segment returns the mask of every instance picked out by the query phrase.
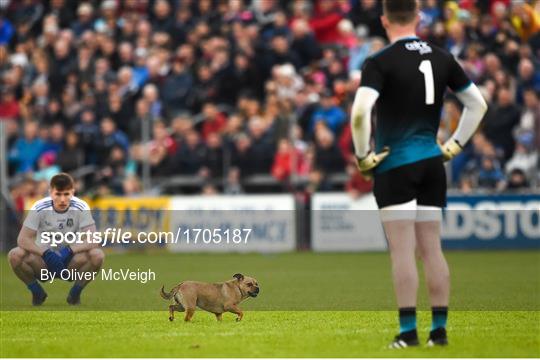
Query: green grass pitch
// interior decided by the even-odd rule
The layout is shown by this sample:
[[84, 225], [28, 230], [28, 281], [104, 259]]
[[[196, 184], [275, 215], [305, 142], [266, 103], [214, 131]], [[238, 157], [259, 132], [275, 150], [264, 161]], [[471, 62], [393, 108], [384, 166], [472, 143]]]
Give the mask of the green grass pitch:
[[[76, 308], [65, 305], [65, 297], [70, 285], [64, 282], [44, 285], [50, 296], [41, 308], [30, 307], [30, 294], [11, 272], [4, 256], [0, 262], [1, 280], [0, 357], [540, 357], [540, 251], [519, 252], [502, 251], [498, 252], [447, 252], [452, 274], [452, 294], [449, 327], [450, 347], [430, 349], [424, 347], [402, 350], [389, 350], [385, 347], [398, 330], [388, 255], [384, 253], [338, 254], [301, 253], [268, 255], [248, 254], [171, 254], [163, 252], [108, 255], [105, 268], [152, 269], [158, 278], [145, 284], [128, 281], [95, 281], [83, 292], [82, 305]], [[262, 284], [259, 298], [246, 300], [241, 306], [246, 313], [242, 322], [235, 322], [233, 314], [225, 314], [222, 322], [218, 323], [212, 314], [196, 311], [193, 323], [183, 323], [181, 313], [173, 323], [168, 321], [167, 304], [157, 293], [163, 283], [167, 289], [184, 279], [211, 281], [224, 281], [237, 272], [252, 275]], [[419, 300], [419, 332], [424, 343], [430, 324], [429, 306], [422, 281]]]

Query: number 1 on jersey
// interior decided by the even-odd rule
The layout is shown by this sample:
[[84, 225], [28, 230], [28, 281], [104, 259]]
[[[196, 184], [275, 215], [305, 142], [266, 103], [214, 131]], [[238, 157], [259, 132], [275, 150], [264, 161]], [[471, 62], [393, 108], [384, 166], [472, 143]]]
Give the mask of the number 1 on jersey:
[[430, 60], [424, 60], [420, 63], [419, 70], [424, 74], [425, 88], [425, 101], [427, 105], [434, 104], [434, 82], [432, 66]]

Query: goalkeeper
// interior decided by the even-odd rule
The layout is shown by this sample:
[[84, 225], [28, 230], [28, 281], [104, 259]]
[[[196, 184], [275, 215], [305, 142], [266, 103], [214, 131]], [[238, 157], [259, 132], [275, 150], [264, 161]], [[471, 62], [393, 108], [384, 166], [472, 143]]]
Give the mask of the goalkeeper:
[[[427, 345], [447, 345], [446, 327], [450, 284], [449, 269], [441, 249], [440, 234], [441, 209], [446, 205], [446, 176], [443, 164], [461, 152], [463, 147], [474, 133], [488, 107], [478, 89], [469, 79], [451, 54], [420, 39], [414, 34], [419, 18], [417, 0], [384, 0], [381, 19], [391, 44], [367, 59], [363, 67], [360, 87], [357, 91], [351, 112], [351, 124], [358, 166], [363, 175], [374, 176], [374, 191], [390, 251], [394, 285], [399, 311], [400, 332], [389, 346], [400, 348], [419, 344], [416, 326], [416, 311], [418, 280], [415, 253], [417, 248], [423, 262], [432, 310], [432, 324]], [[451, 89], [465, 107], [456, 130], [444, 145], [439, 145], [436, 139], [444, 95], [447, 88]], [[375, 151], [370, 150], [371, 111], [377, 101], [377, 124], [375, 132]]]

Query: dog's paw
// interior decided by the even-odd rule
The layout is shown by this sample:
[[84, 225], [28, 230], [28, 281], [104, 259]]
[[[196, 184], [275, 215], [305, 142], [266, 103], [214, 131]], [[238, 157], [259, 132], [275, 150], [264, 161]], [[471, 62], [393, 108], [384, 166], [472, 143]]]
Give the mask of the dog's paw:
[[236, 320], [236, 322], [240, 322], [242, 319], [243, 318], [237, 317]]

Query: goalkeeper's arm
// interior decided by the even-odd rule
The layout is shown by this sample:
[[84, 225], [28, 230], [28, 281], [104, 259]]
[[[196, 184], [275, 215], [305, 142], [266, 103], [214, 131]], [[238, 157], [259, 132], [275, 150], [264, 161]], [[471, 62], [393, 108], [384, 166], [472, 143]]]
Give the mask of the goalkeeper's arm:
[[445, 161], [450, 160], [461, 152], [464, 146], [470, 139], [479, 125], [487, 109], [487, 105], [476, 85], [472, 83], [465, 89], [455, 94], [464, 107], [457, 129], [441, 148]]
[[351, 125], [353, 141], [355, 149], [355, 153], [359, 170], [365, 175], [370, 175], [370, 171], [380, 163], [389, 153], [388, 149], [383, 150], [381, 153], [377, 154], [370, 150], [371, 120], [371, 112], [374, 105], [379, 96], [377, 91], [368, 87], [361, 87], [357, 90], [351, 111]]
[[351, 111], [351, 124], [352, 134], [356, 157], [360, 159], [368, 155], [370, 148], [371, 122], [371, 113], [374, 105], [380, 94], [374, 89], [367, 87], [361, 87], [357, 90]]

